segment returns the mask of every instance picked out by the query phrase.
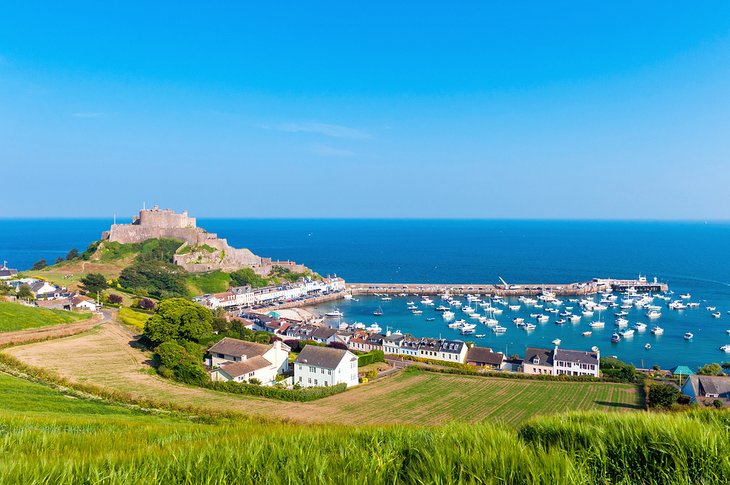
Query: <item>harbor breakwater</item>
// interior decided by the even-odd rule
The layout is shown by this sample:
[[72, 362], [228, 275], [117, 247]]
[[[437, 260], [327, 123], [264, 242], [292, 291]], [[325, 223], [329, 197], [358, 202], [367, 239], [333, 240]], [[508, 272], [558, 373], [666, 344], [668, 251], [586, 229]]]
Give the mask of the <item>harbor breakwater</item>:
[[553, 293], [557, 296], [575, 296], [592, 295], [609, 291], [624, 291], [629, 288], [633, 288], [639, 292], [668, 292], [668, 285], [657, 281], [651, 282], [640, 280], [594, 279], [593, 281], [562, 284], [527, 284], [505, 285], [483, 284], [423, 284], [413, 283], [409, 284], [387, 283], [347, 283], [347, 290], [354, 295], [374, 295], [379, 294], [396, 295], [403, 294], [436, 295], [447, 293], [454, 295], [464, 295], [468, 294], [501, 296], [506, 297], [533, 296], [548, 292]]

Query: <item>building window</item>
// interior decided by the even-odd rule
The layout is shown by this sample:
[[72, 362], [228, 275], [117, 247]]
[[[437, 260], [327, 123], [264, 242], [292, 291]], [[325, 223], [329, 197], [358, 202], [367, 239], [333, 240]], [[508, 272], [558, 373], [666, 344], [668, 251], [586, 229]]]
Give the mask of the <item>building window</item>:
[[330, 370], [328, 370], [328, 375], [332, 375], [332, 371]]
[[314, 381], [315, 386], [319, 385], [318, 384], [318, 380], [316, 378]]
[[311, 378], [308, 378], [308, 382], [310, 385], [312, 381]]
[[310, 366], [310, 372], [316, 373], [316, 368], [312, 366]]

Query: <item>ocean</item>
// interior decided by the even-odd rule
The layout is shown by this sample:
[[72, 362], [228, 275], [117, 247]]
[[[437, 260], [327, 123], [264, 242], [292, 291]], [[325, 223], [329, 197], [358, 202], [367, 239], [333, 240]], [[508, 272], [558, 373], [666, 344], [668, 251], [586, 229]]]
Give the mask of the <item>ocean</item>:
[[[561, 347], [587, 350], [596, 344], [604, 355], [614, 355], [644, 368], [656, 364], [666, 367], [682, 364], [697, 367], [708, 362], [730, 361], [730, 354], [721, 353], [718, 346], [730, 343], [730, 313], [730, 222], [671, 222], [452, 220], [287, 220], [199, 219], [197, 225], [228, 239], [233, 246], [248, 248], [261, 256], [299, 261], [323, 275], [339, 275], [352, 282], [455, 283], [498, 283], [501, 276], [509, 283], [564, 283], [589, 280], [595, 277], [634, 278], [641, 274], [667, 282], [676, 295], [689, 291], [701, 307], [678, 312], [665, 309], [661, 318], [651, 323], [636, 309], [627, 317], [631, 324], [640, 321], [665, 327], [664, 336], [654, 337], [648, 332], [612, 345], [609, 340], [614, 330], [612, 308], [604, 318], [607, 327], [588, 338], [580, 334], [588, 329], [586, 320], [574, 325], [544, 324], [529, 334], [511, 324], [512, 312], [506, 309], [499, 323], [509, 329], [505, 335], [496, 336], [483, 325], [477, 332], [487, 334], [486, 338], [463, 337], [511, 354], [522, 354], [526, 345], [549, 345], [554, 338], [562, 339]], [[0, 260], [7, 260], [10, 267], [26, 269], [41, 257], [51, 262], [74, 246], [80, 250], [99, 237], [112, 221], [103, 219], [0, 220]], [[460, 338], [459, 333], [447, 327], [440, 318], [427, 323], [428, 311], [417, 317], [406, 310], [406, 300], [379, 301], [362, 297], [359, 302], [339, 302], [320, 308], [341, 307], [347, 321], [373, 322], [419, 336]], [[705, 307], [712, 305], [723, 313], [720, 319], [712, 318]], [[371, 313], [379, 305], [383, 306], [384, 316], [376, 319]], [[681, 337], [688, 330], [696, 335], [689, 343]], [[643, 349], [646, 342], [653, 344], [650, 351]]]

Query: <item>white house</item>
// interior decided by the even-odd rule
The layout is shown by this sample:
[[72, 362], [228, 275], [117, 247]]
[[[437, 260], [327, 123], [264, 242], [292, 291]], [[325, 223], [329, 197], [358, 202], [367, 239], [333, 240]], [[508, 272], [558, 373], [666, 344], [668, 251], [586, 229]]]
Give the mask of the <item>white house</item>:
[[29, 285], [30, 290], [32, 291], [36, 298], [42, 298], [52, 296], [58, 292], [57, 287], [46, 281], [42, 280], [39, 280], [34, 282]]
[[591, 352], [559, 349], [556, 345], [555, 349], [527, 348], [523, 365], [523, 372], [530, 374], [564, 375], [573, 376], [590, 376], [599, 377], [600, 357], [600, 352]]
[[443, 340], [436, 359], [453, 362], [464, 363], [466, 358], [466, 354], [468, 349], [465, 342], [457, 340]]
[[279, 340], [269, 345], [246, 341], [225, 337], [208, 349], [209, 356], [206, 363], [211, 367], [211, 380], [243, 382], [254, 378], [260, 381], [262, 385], [270, 385], [276, 383], [276, 375], [288, 371], [288, 359], [290, 348]]
[[356, 355], [349, 351], [335, 348], [306, 345], [294, 362], [294, 383], [304, 387], [331, 386], [346, 382], [348, 387], [358, 385], [358, 359]]
[[86, 296], [82, 295], [75, 295], [71, 300], [72, 305], [74, 309], [79, 309], [83, 310], [96, 311], [98, 307], [97, 303], [92, 299]]

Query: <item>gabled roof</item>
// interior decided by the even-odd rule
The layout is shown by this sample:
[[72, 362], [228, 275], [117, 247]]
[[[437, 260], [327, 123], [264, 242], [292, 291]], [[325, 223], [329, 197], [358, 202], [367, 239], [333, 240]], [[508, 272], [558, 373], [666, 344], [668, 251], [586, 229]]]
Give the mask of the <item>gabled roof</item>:
[[671, 369], [672, 374], [675, 375], [683, 375], [685, 376], [692, 375], [695, 373], [688, 367], [683, 365], [679, 365]]
[[340, 363], [344, 359], [349, 355], [351, 359], [358, 360], [355, 355], [345, 350], [328, 347], [321, 347], [313, 345], [307, 345], [300, 353], [294, 363], [304, 364], [327, 369], [335, 369]]
[[272, 365], [267, 359], [261, 356], [255, 356], [244, 361], [225, 364], [220, 366], [220, 369], [233, 378], [250, 373], [251, 372], [268, 367]]
[[498, 366], [501, 365], [504, 359], [504, 354], [500, 352], [493, 352], [491, 348], [473, 347], [467, 350], [466, 362], [469, 363], [485, 364]]
[[704, 397], [708, 394], [717, 395], [722, 398], [730, 399], [730, 376], [709, 376], [693, 375], [688, 378], [688, 383], [694, 388], [695, 394], [700, 397]]
[[[526, 350], [524, 362], [528, 364], [534, 365], [553, 366], [553, 350], [549, 349], [535, 348], [529, 348], [529, 346]], [[534, 364], [535, 357], [539, 357], [539, 364]]]
[[310, 336], [317, 339], [326, 340], [332, 337], [337, 333], [336, 329], [324, 327], [318, 327], [312, 332]]
[[225, 337], [207, 350], [211, 353], [217, 353], [239, 357], [246, 356], [248, 360], [253, 357], [262, 355], [270, 349], [271, 345], [245, 341], [233, 338]]

